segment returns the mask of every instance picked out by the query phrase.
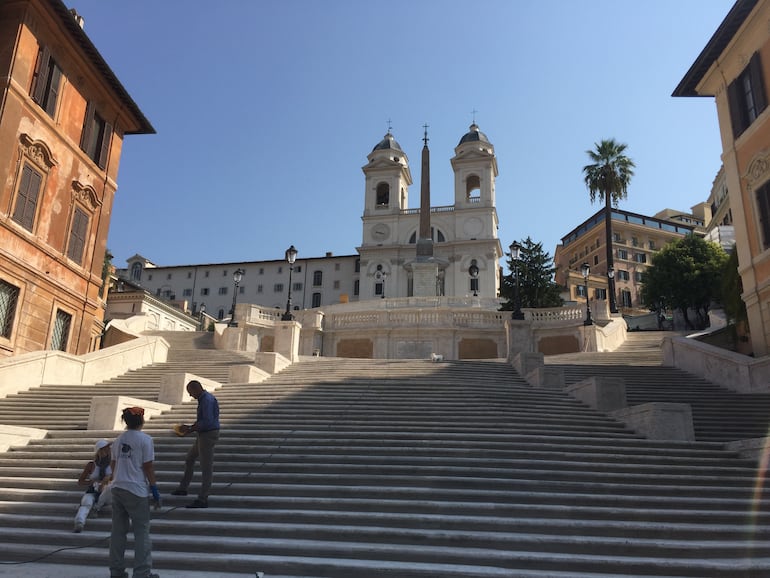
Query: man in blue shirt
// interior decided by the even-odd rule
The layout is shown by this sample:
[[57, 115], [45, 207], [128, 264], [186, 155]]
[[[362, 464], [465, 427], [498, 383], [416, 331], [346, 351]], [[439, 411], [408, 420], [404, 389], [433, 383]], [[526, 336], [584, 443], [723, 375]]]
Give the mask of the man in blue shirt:
[[189, 426], [185, 425], [181, 426], [181, 431], [184, 436], [195, 431], [196, 439], [186, 456], [184, 473], [177, 489], [171, 492], [172, 495], [185, 496], [193, 476], [193, 472], [196, 460], [200, 459], [202, 479], [198, 498], [185, 507], [192, 508], [207, 508], [213, 477], [213, 468], [214, 448], [218, 440], [220, 427], [218, 401], [212, 394], [204, 390], [200, 382], [192, 379], [186, 386], [187, 392], [198, 401], [196, 422]]

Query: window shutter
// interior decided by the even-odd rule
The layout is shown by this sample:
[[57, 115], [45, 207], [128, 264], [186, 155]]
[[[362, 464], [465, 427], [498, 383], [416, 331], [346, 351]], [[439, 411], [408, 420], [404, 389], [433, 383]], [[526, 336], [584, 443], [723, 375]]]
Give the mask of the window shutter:
[[737, 139], [743, 131], [745, 127], [743, 125], [743, 116], [742, 111], [743, 107], [742, 100], [740, 96], [740, 90], [738, 84], [740, 77], [739, 77], [729, 85], [727, 90], [730, 115], [733, 132], [733, 137]]
[[76, 206], [71, 228], [68, 252], [68, 257], [73, 261], [81, 265], [84, 252], [86, 241], [89, 218], [83, 210]]
[[49, 116], [54, 117], [55, 113], [60, 82], [62, 71], [54, 62], [51, 62], [51, 78], [47, 96], [45, 102], [45, 109]]
[[101, 142], [101, 147], [97, 164], [100, 168], [105, 169], [108, 160], [112, 131], [112, 126], [108, 123], [105, 122]]
[[48, 67], [50, 59], [50, 52], [47, 47], [41, 47], [38, 56], [38, 60], [33, 81], [32, 96], [33, 100], [39, 104], [41, 104], [45, 96], [47, 75]]
[[92, 127], [95, 111], [92, 103], [88, 101], [84, 120], [80, 146], [83, 151], [87, 151], [89, 147], [91, 139]]
[[760, 58], [758, 52], [755, 52], [752, 56], [749, 65], [749, 70], [757, 117], [767, 106], [767, 100]]
[[768, 192], [770, 192], [770, 185], [766, 184], [757, 190], [756, 195], [759, 211], [760, 226], [762, 233], [762, 244], [763, 248], [768, 248], [770, 245], [770, 206], [768, 206]]
[[37, 201], [42, 178], [40, 174], [33, 170], [28, 165], [24, 165], [18, 192], [14, 213], [12, 219], [31, 232], [33, 228]]

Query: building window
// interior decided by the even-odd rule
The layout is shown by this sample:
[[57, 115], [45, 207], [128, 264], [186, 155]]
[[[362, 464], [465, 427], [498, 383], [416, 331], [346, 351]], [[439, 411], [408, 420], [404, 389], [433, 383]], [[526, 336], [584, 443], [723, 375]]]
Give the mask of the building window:
[[374, 292], [375, 296], [382, 296], [384, 292], [384, 284], [381, 282], [376, 282], [374, 288]]
[[186, 297], [191, 297], [192, 295], [192, 289], [188, 288], [184, 289], [183, 290], [183, 296]]
[[648, 243], [648, 248], [651, 250], [655, 250], [655, 241], [653, 240], [649, 240]]
[[173, 274], [169, 273], [167, 275], [167, 280], [171, 280], [172, 279], [172, 275]]
[[333, 288], [336, 290], [340, 289], [340, 282], [339, 280], [335, 280], [333, 283]]
[[55, 115], [56, 107], [62, 72], [51, 56], [50, 51], [45, 47], [41, 47], [39, 51], [36, 66], [34, 73], [31, 91], [32, 99], [53, 119]]
[[299, 292], [297, 291], [302, 291], [303, 287], [303, 286], [302, 282], [294, 282], [292, 285], [292, 291]]
[[471, 276], [470, 281], [470, 291], [477, 293], [479, 290], [479, 279], [477, 278], [472, 278]]
[[257, 274], [262, 275], [264, 274], [264, 268], [260, 267], [259, 269], [259, 273]]
[[187, 278], [190, 279], [192, 278], [192, 272], [187, 272]]
[[387, 206], [389, 203], [389, 197], [390, 187], [388, 183], [382, 182], [377, 185], [376, 190], [376, 205], [381, 206]]
[[207, 288], [201, 288], [200, 293], [201, 296], [205, 296], [209, 295], [209, 289]]
[[577, 297], [586, 298], [587, 296], [587, 290], [585, 285], [576, 285], [575, 288], [575, 293]]
[[636, 253], [634, 257], [634, 260], [639, 263], [647, 263], [647, 258], [646, 254], [640, 253]]
[[274, 285], [274, 289], [273, 289], [275, 293], [282, 293], [284, 289], [284, 287], [282, 283], [277, 283], [275, 284]]
[[15, 315], [21, 289], [3, 280], [0, 280], [0, 336], [7, 339], [10, 339], [14, 325]]
[[89, 222], [89, 216], [79, 207], [75, 207], [70, 233], [67, 255], [69, 259], [78, 264], [82, 264], [82, 260], [86, 244]]
[[599, 257], [600, 256], [596, 255], [594, 257], [594, 265], [598, 265], [599, 261]]
[[336, 271], [340, 271], [340, 263], [335, 263], [334, 266], [334, 270]]
[[153, 277], [153, 275], [152, 274], [148, 274], [148, 281], [152, 281]]
[[617, 255], [618, 259], [624, 260], [628, 260], [628, 254], [627, 250], [623, 249], [618, 249], [617, 251]]
[[632, 307], [631, 293], [627, 290], [623, 290], [620, 292], [621, 302], [621, 306], [628, 308]]
[[301, 273], [302, 269], [302, 266], [300, 265], [295, 265], [294, 267], [294, 271], [297, 273]]
[[619, 233], [613, 232], [613, 242], [618, 243], [622, 242], [621, 241], [621, 238]]
[[311, 307], [316, 308], [316, 307], [320, 307], [321, 303], [321, 293], [317, 292], [316, 292], [312, 294], [312, 303]]
[[747, 67], [741, 73], [728, 87], [728, 100], [734, 139], [738, 138], [753, 122], [766, 107], [767, 103], [759, 54], [755, 52], [752, 56]]
[[105, 169], [109, 153], [112, 130], [112, 126], [108, 123], [95, 111], [95, 108], [90, 101], [87, 106], [85, 116], [81, 141], [81, 148], [100, 168]]
[[353, 294], [356, 296], [358, 296], [360, 292], [360, 280], [356, 279], [354, 282]]
[[228, 270], [226, 269], [224, 269], [222, 275], [223, 277], [227, 277], [228, 275]]
[[628, 281], [630, 280], [630, 276], [628, 271], [626, 270], [618, 270], [617, 272], [617, 276], [619, 280], [624, 281]]
[[354, 272], [359, 273], [360, 273], [360, 258], [356, 258], [355, 262], [354, 271]]
[[209, 277], [209, 273], [211, 273], [209, 271], [205, 271], [204, 273], [204, 277], [207, 278]]
[[280, 274], [282, 273], [282, 266], [279, 266], [277, 270], [277, 273]]
[[317, 287], [322, 285], [323, 273], [322, 271], [318, 270], [313, 272], [313, 286]]
[[762, 237], [763, 249], [766, 249], [770, 247], [770, 180], [756, 190], [756, 199], [759, 211], [758, 212], [760, 224], [760, 228], [762, 232]]
[[64, 311], [57, 309], [52, 335], [51, 345], [51, 349], [54, 350], [66, 351], [68, 342], [72, 316]]
[[636, 237], [632, 237], [632, 245], [633, 247], [637, 247], [638, 245], [638, 239]]
[[600, 300], [606, 300], [607, 298], [607, 290], [604, 288], [596, 288], [594, 293], [595, 297], [595, 299]]
[[642, 279], [642, 272], [640, 271], [635, 271], [634, 274], [634, 281], [638, 283], [640, 283]]
[[263, 293], [263, 286], [264, 285], [261, 284], [257, 285], [257, 293]]
[[15, 207], [12, 219], [29, 231], [32, 232], [34, 224], [39, 195], [42, 181], [42, 175], [25, 163], [22, 170], [22, 174], [16, 198]]
[[136, 281], [140, 281], [141, 279], [142, 267], [141, 263], [135, 262], [131, 267], [131, 280]]
[[227, 295], [228, 293], [228, 287], [220, 287], [218, 291], [218, 294], [221, 295]]

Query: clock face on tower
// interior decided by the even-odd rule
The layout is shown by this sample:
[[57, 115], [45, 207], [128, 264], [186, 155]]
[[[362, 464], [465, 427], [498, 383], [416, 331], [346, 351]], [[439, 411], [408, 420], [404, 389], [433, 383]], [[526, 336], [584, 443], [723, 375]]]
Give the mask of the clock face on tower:
[[379, 223], [372, 228], [371, 234], [372, 238], [376, 241], [382, 241], [388, 238], [390, 234], [390, 229], [387, 225], [383, 223]]

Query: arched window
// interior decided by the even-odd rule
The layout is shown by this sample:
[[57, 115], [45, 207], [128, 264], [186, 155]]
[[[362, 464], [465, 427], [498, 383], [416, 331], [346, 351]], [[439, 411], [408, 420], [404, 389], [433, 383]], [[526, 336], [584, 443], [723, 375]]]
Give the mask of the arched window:
[[312, 303], [311, 307], [316, 308], [316, 307], [320, 307], [321, 303], [321, 293], [316, 292], [312, 294]]
[[476, 175], [470, 175], [466, 181], [466, 199], [476, 198], [480, 198], [480, 178]]
[[317, 287], [322, 285], [323, 272], [320, 270], [316, 270], [313, 274], [313, 286]]
[[142, 265], [140, 262], [135, 262], [131, 268], [131, 280], [136, 281], [141, 281]]
[[[433, 241], [439, 243], [447, 241], [443, 232], [431, 226], [431, 236]], [[417, 234], [416, 231], [410, 236], [409, 243], [412, 244], [416, 244]]]
[[385, 206], [389, 205], [389, 199], [390, 187], [388, 183], [382, 182], [377, 185], [376, 192], [376, 204], [379, 206]]

